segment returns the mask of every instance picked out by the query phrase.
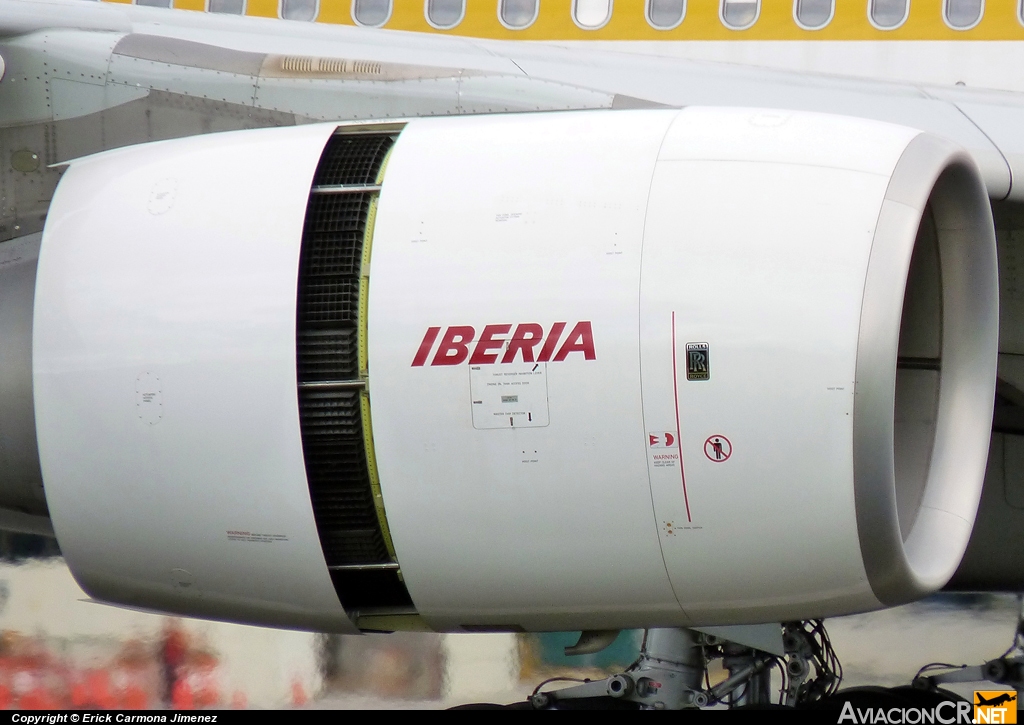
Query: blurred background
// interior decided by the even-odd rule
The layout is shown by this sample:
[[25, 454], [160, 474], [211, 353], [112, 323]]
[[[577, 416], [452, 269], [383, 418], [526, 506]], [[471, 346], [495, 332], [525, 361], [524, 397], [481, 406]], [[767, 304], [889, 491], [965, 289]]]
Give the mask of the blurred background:
[[[595, 655], [566, 657], [563, 648], [576, 642], [577, 633], [515, 634], [455, 634], [405, 633], [352, 636], [322, 635], [168, 617], [95, 603], [75, 583], [51, 539], [0, 532], [0, 708], [441, 708], [471, 702], [506, 703], [526, 698], [540, 681], [557, 676], [599, 678], [628, 666], [638, 655], [642, 631], [623, 631], [611, 647]], [[845, 670], [844, 686], [907, 684], [921, 666], [931, 662], [977, 664], [1000, 655], [1011, 645], [1020, 607], [1014, 595], [940, 595], [918, 603], [886, 611], [827, 620], [828, 631]], [[712, 681], [722, 675], [712, 669]]]

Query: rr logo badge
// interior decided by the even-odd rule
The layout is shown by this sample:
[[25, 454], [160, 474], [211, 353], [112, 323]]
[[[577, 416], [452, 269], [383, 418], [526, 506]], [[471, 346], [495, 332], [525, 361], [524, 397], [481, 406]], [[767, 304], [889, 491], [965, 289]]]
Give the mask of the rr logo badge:
[[686, 343], [686, 357], [687, 381], [704, 381], [709, 380], [710, 375], [709, 360], [709, 347], [708, 343]]

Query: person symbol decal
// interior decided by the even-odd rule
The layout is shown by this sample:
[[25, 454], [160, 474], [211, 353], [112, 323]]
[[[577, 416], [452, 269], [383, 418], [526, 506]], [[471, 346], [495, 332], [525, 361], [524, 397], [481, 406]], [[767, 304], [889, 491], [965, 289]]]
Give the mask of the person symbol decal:
[[728, 438], [724, 436], [715, 434], [707, 438], [704, 445], [704, 451], [707, 458], [711, 461], [716, 463], [720, 463], [724, 462], [730, 458], [732, 451], [732, 445]]

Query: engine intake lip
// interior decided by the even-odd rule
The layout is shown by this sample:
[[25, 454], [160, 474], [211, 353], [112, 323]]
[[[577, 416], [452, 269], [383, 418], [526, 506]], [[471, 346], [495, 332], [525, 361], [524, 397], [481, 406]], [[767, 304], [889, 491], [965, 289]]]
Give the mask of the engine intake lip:
[[[870, 586], [881, 604], [896, 605], [917, 599], [941, 588], [954, 573], [966, 549], [978, 507], [986, 464], [996, 377], [998, 329], [998, 284], [995, 233], [987, 194], [976, 165], [966, 151], [941, 138], [921, 133], [907, 146], [893, 172], [877, 222], [869, 258], [861, 312], [857, 356], [853, 430], [854, 492], [860, 545]], [[928, 209], [934, 217], [941, 291], [941, 341], [932, 435], [922, 465], [899, 458], [907, 453], [896, 444], [902, 436], [897, 379], [901, 332], [912, 257]], [[910, 511], [898, 492], [908, 473], [923, 480], [923, 488]]]

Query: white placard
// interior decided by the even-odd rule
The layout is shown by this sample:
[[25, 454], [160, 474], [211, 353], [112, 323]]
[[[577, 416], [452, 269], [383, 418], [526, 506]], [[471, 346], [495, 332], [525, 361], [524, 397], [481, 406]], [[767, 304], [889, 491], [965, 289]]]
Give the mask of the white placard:
[[478, 429], [545, 427], [549, 421], [546, 374], [546, 363], [515, 363], [506, 364], [470, 366], [473, 425]]

